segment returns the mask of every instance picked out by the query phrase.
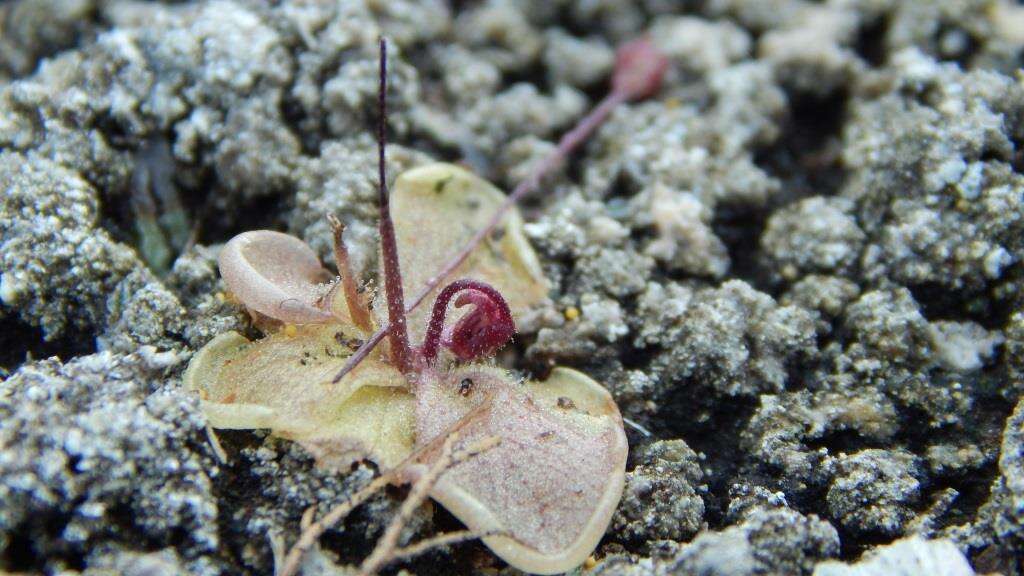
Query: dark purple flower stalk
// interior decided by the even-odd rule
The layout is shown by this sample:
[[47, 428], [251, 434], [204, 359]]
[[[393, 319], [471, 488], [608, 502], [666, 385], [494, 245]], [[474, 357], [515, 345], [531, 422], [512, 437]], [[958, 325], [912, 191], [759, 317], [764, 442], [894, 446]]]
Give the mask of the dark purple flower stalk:
[[398, 251], [393, 222], [390, 213], [389, 195], [387, 189], [385, 159], [386, 135], [386, 41], [382, 36], [379, 41], [380, 46], [379, 113], [378, 125], [379, 199], [380, 219], [379, 223], [385, 280], [385, 288], [389, 320], [389, 338], [391, 346], [391, 354], [396, 367], [404, 374], [411, 373], [413, 367], [406, 323], [406, 314]]

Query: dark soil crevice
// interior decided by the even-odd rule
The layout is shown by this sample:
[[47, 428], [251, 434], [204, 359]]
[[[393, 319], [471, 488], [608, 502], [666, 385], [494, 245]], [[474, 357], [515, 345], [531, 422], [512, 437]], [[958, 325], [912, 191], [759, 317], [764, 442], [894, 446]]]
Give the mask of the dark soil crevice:
[[782, 135], [774, 144], [758, 151], [755, 157], [755, 164], [780, 181], [782, 185], [780, 193], [770, 199], [771, 208], [777, 208], [811, 196], [832, 196], [838, 193], [844, 178], [838, 155], [849, 95], [846, 91], [838, 91], [824, 96], [795, 92], [788, 93], [789, 105], [788, 115], [782, 123]]
[[766, 210], [737, 209], [721, 206], [715, 212], [711, 227], [717, 237], [725, 244], [730, 258], [729, 279], [742, 279], [760, 291], [778, 296], [778, 290], [772, 285], [769, 274], [761, 265], [759, 259], [760, 239], [766, 225], [769, 214]]
[[727, 401], [693, 383], [686, 382], [676, 385], [670, 396], [659, 403], [658, 413], [653, 417], [655, 435], [661, 438], [682, 438], [691, 449], [706, 456], [701, 466], [712, 472], [705, 479], [709, 489], [703, 496], [705, 503], [705, 520], [712, 530], [727, 526], [726, 513], [729, 503], [729, 489], [739, 472], [744, 459], [740, 445], [740, 436], [758, 406], [758, 399], [734, 397]]
[[14, 316], [0, 317], [0, 377], [4, 371], [13, 372], [25, 362], [57, 356], [61, 361], [66, 362], [76, 357], [91, 354], [97, 351], [95, 336], [89, 332], [79, 331], [71, 327], [60, 337], [47, 341], [44, 337], [42, 329], [24, 322]]
[[887, 59], [887, 53], [885, 40], [889, 26], [887, 17], [880, 17], [860, 27], [854, 48], [857, 54], [869, 65], [874, 68], [882, 67]]
[[1004, 274], [1010, 276], [1006, 280], [980, 289], [964, 288], [960, 290], [952, 290], [941, 284], [932, 282], [917, 284], [910, 284], [906, 286], [918, 304], [922, 315], [931, 322], [944, 320], [959, 321], [971, 320], [990, 330], [999, 330], [1005, 327], [1015, 310], [1012, 300], [999, 296], [999, 287], [1017, 281], [1016, 277], [1020, 276], [1022, 269], [1018, 263]]

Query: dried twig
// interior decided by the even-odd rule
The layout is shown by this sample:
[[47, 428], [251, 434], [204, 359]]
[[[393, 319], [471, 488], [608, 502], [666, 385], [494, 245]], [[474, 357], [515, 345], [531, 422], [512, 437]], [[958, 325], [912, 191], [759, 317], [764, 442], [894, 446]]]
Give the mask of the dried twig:
[[[430, 490], [445, 471], [499, 444], [501, 438], [494, 436], [485, 438], [468, 446], [453, 451], [453, 446], [458, 437], [456, 432], [446, 437], [441, 456], [420, 479], [415, 482], [409, 495], [373, 551], [361, 569], [363, 574], [372, 574], [385, 565], [398, 559], [421, 553], [432, 545], [418, 552], [416, 546], [410, 547], [411, 551], [397, 548], [397, 541], [401, 531], [415, 510], [426, 498]], [[306, 509], [300, 522], [302, 533], [289, 552], [276, 576], [295, 576], [298, 572], [304, 554], [312, 548], [322, 534], [347, 516], [350, 512], [388, 484], [395, 482], [404, 466], [400, 466], [385, 472], [330, 511], [318, 521], [312, 522], [315, 506]], [[444, 540], [432, 546], [445, 545]]]
[[354, 494], [348, 499], [331, 510], [321, 519], [308, 525], [302, 532], [299, 539], [289, 552], [283, 564], [283, 568], [278, 572], [278, 576], [295, 576], [300, 566], [303, 555], [314, 545], [322, 534], [348, 515], [353, 509], [361, 504], [374, 494], [396, 479], [397, 475], [397, 469], [393, 469], [382, 474]]
[[469, 530], [459, 530], [438, 535], [404, 547], [397, 548], [392, 552], [390, 560], [392, 562], [404, 561], [420, 555], [434, 549], [486, 537], [498, 535], [504, 533], [498, 531], [479, 533]]
[[453, 450], [454, 443], [458, 440], [458, 434], [453, 432], [448, 436], [442, 448], [441, 456], [431, 466], [426, 473], [413, 484], [409, 494], [402, 504], [397, 515], [393, 518], [371, 554], [360, 566], [360, 576], [369, 576], [377, 573], [380, 569], [399, 558], [398, 541], [402, 530], [406, 525], [417, 507], [421, 505], [440, 477], [451, 468], [485, 451], [492, 449], [500, 443], [500, 437], [492, 436], [480, 440], [458, 450]]
[[645, 437], [649, 438], [653, 436], [653, 433], [643, 426], [636, 422], [628, 418], [624, 417], [622, 419], [624, 423], [632, 428], [637, 431]]
[[285, 544], [284, 539], [280, 533], [274, 532], [268, 532], [267, 537], [270, 545], [273, 561], [275, 575], [276, 574], [280, 573], [281, 567], [285, 552]]
[[207, 423], [205, 430], [207, 437], [215, 456], [220, 464], [224, 465], [228, 463], [228, 456], [221, 444], [217, 435], [211, 426]]
[[313, 504], [307, 508], [300, 520], [300, 529], [303, 531], [308, 530], [312, 526], [315, 516], [317, 508], [317, 504]]

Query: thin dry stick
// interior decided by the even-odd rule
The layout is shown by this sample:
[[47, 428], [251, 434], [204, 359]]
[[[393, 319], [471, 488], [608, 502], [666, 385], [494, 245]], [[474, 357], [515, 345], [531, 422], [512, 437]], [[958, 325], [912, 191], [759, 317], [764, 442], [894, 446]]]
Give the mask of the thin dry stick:
[[647, 429], [638, 423], [628, 418], [624, 417], [622, 419], [625, 424], [631, 427], [640, 433], [644, 436], [649, 438], [654, 435]]
[[454, 432], [448, 436], [443, 446], [441, 455], [436, 462], [431, 465], [427, 472], [414, 483], [409, 494], [379, 540], [372, 553], [361, 565], [360, 576], [374, 575], [382, 568], [396, 559], [395, 554], [401, 532], [408, 522], [414, 512], [426, 499], [441, 475], [451, 468], [481, 453], [497, 446], [501, 441], [500, 437], [490, 436], [473, 443], [457, 451], [453, 451], [453, 447], [458, 438], [458, 433]]
[[307, 530], [313, 523], [318, 505], [314, 504], [307, 508], [300, 520], [300, 529], [303, 531]]
[[358, 328], [368, 331], [372, 329], [370, 312], [358, 293], [357, 284], [351, 265], [349, 254], [343, 236], [344, 226], [339, 219], [330, 213], [327, 217], [333, 233], [333, 245], [335, 261], [341, 281], [347, 305], [351, 318]]
[[322, 534], [348, 515], [353, 509], [361, 504], [374, 494], [396, 479], [397, 475], [397, 469], [392, 469], [382, 474], [357, 492], [344, 502], [332, 509], [320, 520], [311, 524], [303, 530], [298, 541], [290, 550], [283, 564], [283, 567], [277, 576], [295, 576], [300, 566], [303, 555], [314, 545]]
[[268, 532], [267, 536], [270, 546], [272, 554], [274, 569], [274, 573], [278, 574], [280, 570], [285, 551], [285, 545], [283, 536], [281, 534], [274, 532]]
[[[304, 554], [313, 547], [322, 534], [346, 517], [351, 511], [387, 485], [396, 481], [403, 466], [399, 466], [385, 472], [354, 494], [348, 499], [331, 510], [317, 522], [310, 522], [315, 505], [305, 511], [300, 524], [302, 531], [299, 540], [293, 545], [283, 563], [283, 568], [276, 572], [277, 576], [295, 576], [298, 572]], [[448, 459], [443, 455], [424, 477], [428, 476], [439, 463], [447, 462], [430, 483], [424, 492], [429, 490], [444, 471], [462, 462], [496, 446], [501, 442], [499, 437], [487, 437], [452, 454], [449, 446], [457, 439], [457, 433], [452, 433], [446, 440], [443, 450], [448, 450]], [[413, 492], [423, 479], [421, 478], [413, 487]]]
[[228, 455], [222, 446], [216, 433], [212, 427], [207, 423], [205, 430], [207, 437], [215, 456], [220, 464], [227, 464], [228, 460]]
[[505, 533], [498, 531], [479, 533], [469, 530], [459, 530], [438, 535], [404, 547], [397, 548], [391, 553], [390, 562], [404, 561], [420, 555], [434, 549], [486, 537], [498, 535]]
[[[498, 225], [512, 207], [527, 194], [533, 191], [547, 174], [562, 164], [607, 118], [617, 106], [630, 100], [649, 96], [657, 90], [667, 65], [667, 59], [646, 40], [639, 40], [620, 48], [610, 93], [570, 131], [563, 135], [554, 151], [548, 154], [526, 179], [519, 183], [486, 223], [459, 252], [454, 255], [436, 275], [432, 276], [405, 308], [406, 313], [411, 312], [425, 300], [427, 296], [461, 265], [473, 251]], [[332, 381], [337, 383], [366, 357], [390, 331], [391, 324], [387, 323], [371, 336], [349, 359]], [[398, 328], [404, 332], [404, 325]]]

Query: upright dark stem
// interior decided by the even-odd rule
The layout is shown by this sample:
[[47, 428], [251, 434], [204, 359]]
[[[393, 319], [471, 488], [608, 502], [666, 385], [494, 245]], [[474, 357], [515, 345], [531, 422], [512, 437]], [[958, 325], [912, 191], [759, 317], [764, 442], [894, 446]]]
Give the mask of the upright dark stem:
[[406, 313], [398, 251], [393, 222], [390, 214], [389, 197], [386, 180], [385, 152], [386, 144], [386, 95], [387, 89], [386, 40], [381, 36], [380, 41], [379, 114], [378, 127], [379, 179], [379, 196], [380, 216], [379, 231], [381, 239], [386, 297], [388, 309], [389, 325], [383, 329], [388, 330], [391, 352], [396, 367], [403, 373], [409, 373], [412, 369], [411, 354], [406, 323]]

